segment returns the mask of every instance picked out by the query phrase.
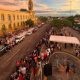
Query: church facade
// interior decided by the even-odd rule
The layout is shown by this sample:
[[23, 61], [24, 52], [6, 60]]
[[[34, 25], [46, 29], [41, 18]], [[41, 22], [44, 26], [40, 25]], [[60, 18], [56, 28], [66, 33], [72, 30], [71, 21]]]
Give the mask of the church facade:
[[34, 7], [32, 6], [33, 4], [32, 0], [29, 0], [28, 5], [28, 9], [30, 10], [26, 11], [12, 11], [4, 10], [0, 10], [0, 35], [3, 35], [3, 32], [9, 33], [10, 32], [14, 32], [17, 28], [18, 30], [24, 28], [25, 24], [25, 20], [26, 21], [30, 19], [31, 19], [35, 22], [34, 23], [36, 22], [36, 17], [34, 12], [32, 8]]

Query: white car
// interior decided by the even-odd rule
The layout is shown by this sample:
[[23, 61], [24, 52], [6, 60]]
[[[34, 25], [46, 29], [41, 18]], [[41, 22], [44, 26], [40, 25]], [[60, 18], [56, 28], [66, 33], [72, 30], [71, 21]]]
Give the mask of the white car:
[[17, 37], [15, 38], [15, 42], [18, 43], [22, 41], [25, 37], [26, 36], [21, 36], [23, 37]]
[[16, 44], [20, 42], [20, 38], [15, 38], [15, 40]]
[[42, 25], [44, 24], [43, 22]]
[[24, 40], [25, 36], [22, 36], [20, 39], [20, 41]]
[[32, 34], [32, 32], [27, 32], [26, 35], [28, 35], [28, 36]]

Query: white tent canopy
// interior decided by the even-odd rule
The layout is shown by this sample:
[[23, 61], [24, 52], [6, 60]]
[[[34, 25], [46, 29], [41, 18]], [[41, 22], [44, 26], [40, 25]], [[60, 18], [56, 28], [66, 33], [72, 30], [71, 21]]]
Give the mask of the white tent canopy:
[[80, 41], [75, 37], [62, 36], [51, 35], [49, 40], [54, 42], [67, 43], [77, 44], [80, 45]]

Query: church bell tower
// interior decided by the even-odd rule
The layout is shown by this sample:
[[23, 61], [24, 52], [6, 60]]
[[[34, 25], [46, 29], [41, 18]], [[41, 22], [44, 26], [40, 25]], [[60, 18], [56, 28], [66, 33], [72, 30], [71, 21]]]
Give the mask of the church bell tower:
[[34, 1], [30, 0], [28, 2], [28, 8], [29, 12], [32, 12], [33, 10], [33, 2]]

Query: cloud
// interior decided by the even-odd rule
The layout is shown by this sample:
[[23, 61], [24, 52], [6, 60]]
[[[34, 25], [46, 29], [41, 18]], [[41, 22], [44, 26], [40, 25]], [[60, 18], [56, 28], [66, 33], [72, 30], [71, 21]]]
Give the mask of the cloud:
[[68, 10], [64, 11], [58, 11], [56, 12], [63, 13], [76, 13], [76, 10]]
[[14, 10], [12, 11], [17, 10], [21, 10], [19, 9], [23, 8], [27, 9], [27, 1], [25, 0], [2, 0], [4, 1], [1, 0], [0, 3], [0, 9], [9, 10]]
[[60, 9], [64, 11], [65, 9], [65, 11], [68, 10], [80, 10], [80, 0], [66, 0], [66, 2], [62, 5]]
[[45, 10], [47, 11], [41, 10], [38, 11], [38, 10], [34, 12], [39, 13], [43, 13], [52, 12], [54, 11], [49, 11]]
[[35, 11], [37, 15], [52, 15], [56, 14], [56, 11], [51, 8], [51, 7], [46, 4], [38, 3], [37, 0], [35, 0], [34, 4], [35, 8]]
[[14, 6], [18, 6], [18, 4], [11, 2], [0, 2], [1, 5], [7, 5]]
[[56, 10], [59, 15], [66, 15], [64, 16], [68, 15], [67, 16], [78, 14], [80, 14], [80, 0], [65, 0], [65, 2], [60, 6], [58, 10]]
[[[70, 0], [64, 0], [66, 1], [60, 0], [56, 1], [58, 0], [54, 1], [56, 0], [52, 1], [54, 0], [50, 0], [50, 4], [49, 2], [48, 4], [49, 1], [47, 0], [33, 0], [34, 4], [34, 12], [35, 10], [36, 14], [45, 15], [63, 15], [64, 14], [68, 15], [70, 12], [74, 14], [79, 13], [80, 13], [80, 0], [71, 0], [71, 7], [70, 6]], [[5, 9], [10, 10], [20, 10], [22, 8], [28, 9], [28, 0], [0, 0], [0, 9], [4, 9], [7, 10]], [[70, 9], [71, 8], [71, 12]], [[51, 4], [53, 5], [50, 5]]]

